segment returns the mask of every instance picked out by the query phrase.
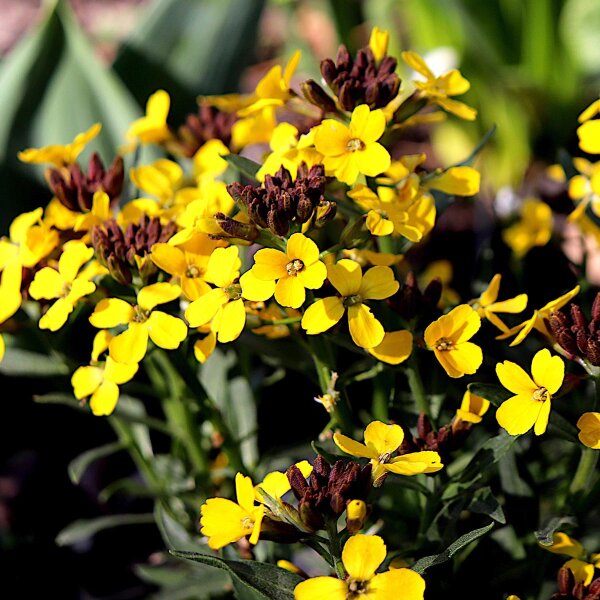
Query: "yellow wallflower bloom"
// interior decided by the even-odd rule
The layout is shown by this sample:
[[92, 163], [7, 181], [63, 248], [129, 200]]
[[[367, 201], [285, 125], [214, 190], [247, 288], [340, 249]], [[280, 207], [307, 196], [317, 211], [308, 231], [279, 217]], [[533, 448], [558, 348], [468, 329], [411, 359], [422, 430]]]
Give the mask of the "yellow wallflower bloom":
[[255, 506], [255, 494], [254, 487], [250, 478], [238, 473], [235, 479], [237, 503], [225, 498], [209, 498], [201, 508], [201, 533], [208, 537], [208, 544], [210, 548], [217, 550], [250, 534], [249, 540], [251, 544], [257, 544], [260, 533], [260, 528], [264, 512], [262, 505]]
[[79, 300], [95, 291], [96, 285], [80, 270], [84, 264], [91, 260], [94, 254], [94, 249], [86, 246], [82, 241], [74, 240], [64, 244], [63, 251], [58, 262], [58, 268], [45, 267], [37, 272], [29, 288], [29, 293], [31, 297], [37, 300], [42, 298], [48, 300], [57, 299], [40, 319], [39, 328], [56, 331], [64, 325]]
[[580, 174], [576, 175], [569, 180], [568, 192], [570, 198], [578, 204], [575, 209], [569, 216], [569, 221], [577, 221], [583, 214], [588, 206], [591, 206], [592, 210], [596, 216], [600, 216], [600, 161], [593, 163], [585, 159], [577, 157], [573, 159], [574, 165]]
[[192, 159], [194, 177], [200, 182], [203, 178], [213, 178], [222, 175], [227, 170], [229, 163], [223, 157], [231, 153], [220, 139], [210, 139], [201, 146], [194, 155]]
[[469, 90], [470, 84], [468, 80], [463, 77], [459, 70], [453, 69], [443, 75], [436, 77], [420, 55], [411, 51], [406, 51], [401, 54], [403, 60], [413, 69], [424, 77], [426, 81], [413, 81], [415, 85], [425, 97], [448, 112], [466, 120], [475, 120], [478, 111], [463, 103], [452, 99], [449, 97], [463, 94]]
[[381, 485], [388, 472], [404, 475], [412, 475], [437, 472], [443, 467], [439, 453], [430, 451], [414, 452], [391, 457], [400, 447], [404, 439], [404, 431], [399, 425], [391, 424], [386, 424], [380, 421], [373, 421], [365, 428], [364, 437], [365, 444], [360, 443], [342, 434], [335, 433], [333, 438], [336, 445], [344, 452], [352, 456], [369, 458], [372, 466], [372, 476], [375, 486]]
[[481, 364], [483, 359], [481, 348], [468, 340], [480, 329], [481, 320], [476, 311], [466, 304], [461, 304], [447, 314], [442, 316], [427, 327], [424, 334], [425, 341], [428, 347], [434, 351], [437, 359], [450, 377], [456, 378], [475, 373]]
[[600, 413], [596, 412], [586, 412], [577, 420], [577, 426], [580, 431], [578, 435], [580, 442], [589, 448], [600, 449]]
[[170, 96], [165, 90], [158, 90], [149, 97], [146, 106], [146, 114], [132, 123], [127, 131], [126, 136], [129, 140], [143, 144], [159, 143], [168, 140], [171, 136], [167, 123], [167, 119], [170, 107]]
[[389, 267], [377, 266], [371, 268], [363, 275], [359, 264], [349, 259], [342, 259], [335, 264], [327, 266], [327, 277], [340, 296], [332, 296], [317, 300], [305, 312], [300, 324], [309, 335], [319, 334], [329, 329], [341, 320], [347, 308], [350, 334], [355, 344], [363, 348], [374, 348], [383, 342], [385, 332], [383, 326], [375, 317], [365, 302], [369, 300], [382, 300], [391, 296], [398, 290], [399, 284], [394, 278], [394, 273]]
[[283, 307], [298, 308], [304, 303], [306, 296], [306, 289], [319, 289], [327, 276], [327, 269], [325, 265], [319, 258], [319, 248], [311, 239], [300, 233], [295, 233], [288, 240], [285, 253], [279, 250], [268, 248], [264, 248], [255, 253], [253, 268], [243, 276], [240, 281], [245, 299], [256, 301], [264, 301], [268, 299], [274, 294], [276, 301]]
[[241, 262], [237, 246], [231, 246], [227, 248], [216, 248], [209, 258], [204, 276], [204, 280], [217, 286], [190, 303], [184, 315], [191, 327], [200, 327], [211, 322], [211, 330], [217, 334], [218, 342], [225, 343], [235, 340], [241, 333], [245, 325], [246, 315], [241, 287], [237, 281], [239, 277]]
[[60, 168], [74, 163], [87, 144], [99, 134], [102, 128], [100, 123], [96, 123], [85, 132], [77, 134], [71, 143], [64, 145], [52, 145], [43, 147], [38, 149], [32, 148], [27, 149], [18, 153], [18, 158], [23, 162], [36, 164], [45, 163], [50, 163]]
[[137, 188], [147, 193], [156, 197], [164, 203], [173, 197], [175, 191], [181, 186], [184, 174], [180, 165], [173, 161], [166, 159], [159, 159], [149, 165], [143, 165], [131, 168], [129, 172], [131, 180]]
[[71, 380], [75, 397], [80, 400], [90, 396], [90, 407], [94, 415], [99, 416], [110, 415], [114, 410], [118, 401], [119, 393], [118, 385], [128, 382], [133, 378], [138, 369], [138, 364], [122, 364], [115, 361], [109, 356], [103, 366], [89, 366], [79, 367], [73, 374]]
[[[261, 482], [255, 486], [256, 501], [263, 502], [263, 497], [261, 490], [265, 492], [274, 499], [280, 501], [285, 494], [291, 490], [291, 486], [288, 478], [285, 473], [278, 471], [274, 471], [267, 474]], [[312, 472], [313, 467], [306, 459], [295, 464], [305, 478], [308, 478]]]
[[327, 175], [333, 175], [340, 181], [350, 185], [354, 184], [360, 174], [373, 177], [387, 170], [391, 162], [390, 153], [377, 140], [383, 135], [386, 123], [384, 113], [379, 109], [371, 111], [367, 105], [361, 105], [354, 108], [349, 126], [333, 119], [325, 119], [316, 129], [314, 141], [317, 151], [322, 154]]
[[462, 399], [460, 408], [456, 411], [456, 417], [464, 421], [471, 423], [480, 423], [484, 414], [486, 413], [490, 406], [490, 402], [482, 397], [474, 394], [473, 395], [468, 389], [464, 394]]
[[582, 544], [578, 541], [572, 538], [563, 532], [555, 532], [553, 535], [553, 543], [549, 546], [539, 544], [540, 547], [553, 553], [573, 557], [562, 566], [568, 568], [572, 572], [576, 582], [581, 583], [586, 586], [590, 584], [593, 578], [595, 569], [596, 555], [591, 555], [589, 563], [586, 559], [586, 552]]
[[89, 319], [93, 326], [102, 329], [107, 329], [127, 324], [127, 329], [113, 338], [109, 346], [110, 357], [117, 362], [126, 364], [139, 363], [146, 353], [149, 338], [158, 346], [165, 349], [176, 349], [186, 337], [188, 329], [182, 319], [154, 309], [158, 305], [176, 300], [181, 295], [181, 287], [167, 283], [157, 283], [142, 288], [137, 295], [137, 302], [134, 306], [119, 298], [105, 298], [98, 303]]
[[473, 306], [477, 311], [481, 318], [486, 318], [495, 326], [503, 332], [510, 330], [497, 315], [496, 313], [507, 313], [514, 314], [522, 312], [526, 307], [528, 299], [527, 294], [519, 294], [513, 298], [498, 302], [497, 299], [499, 292], [501, 280], [501, 275], [496, 273], [488, 286], [477, 299], [471, 302]]
[[551, 238], [553, 225], [553, 217], [551, 208], [543, 201], [533, 198], [528, 198], [524, 200], [521, 210], [520, 221], [509, 227], [503, 231], [503, 238], [507, 245], [510, 246], [517, 257], [523, 257], [533, 246], [543, 246], [547, 244]]
[[577, 132], [579, 139], [579, 147], [585, 152], [592, 154], [600, 154], [600, 119], [598, 117], [600, 113], [600, 100], [596, 100], [586, 109], [580, 114], [578, 121], [583, 124], [578, 127]]
[[369, 46], [377, 62], [381, 61], [386, 56], [389, 42], [389, 32], [385, 30], [381, 30], [378, 26], [374, 26], [371, 32], [369, 42]]
[[393, 569], [383, 573], [375, 573], [386, 557], [386, 547], [381, 537], [357, 534], [348, 539], [344, 546], [342, 554], [342, 561], [349, 578], [343, 580], [332, 577], [317, 577], [306, 580], [298, 584], [294, 591], [294, 600], [346, 600], [362, 596], [371, 600], [385, 600], [396, 597], [401, 594], [402, 600], [424, 600], [425, 580], [417, 573], [407, 568]]
[[529, 333], [534, 329], [538, 331], [551, 340], [552, 336], [545, 324], [551, 313], [558, 310], [564, 306], [574, 297], [580, 292], [580, 286], [576, 285], [573, 289], [556, 299], [549, 302], [539, 309], [535, 310], [532, 316], [527, 320], [496, 337], [496, 339], [505, 339], [517, 334], [510, 344], [510, 346], [515, 346], [522, 342]]
[[378, 346], [368, 349], [369, 354], [370, 354], [379, 360], [388, 364], [396, 365], [402, 363], [409, 357], [412, 352], [413, 340], [413, 336], [411, 332], [407, 330], [400, 330], [392, 332], [386, 332], [382, 341]]
[[497, 409], [496, 416], [498, 423], [511, 435], [519, 435], [527, 432], [533, 427], [536, 435], [541, 435], [546, 431], [551, 405], [552, 395], [558, 391], [562, 384], [564, 377], [564, 361], [558, 356], [552, 356], [547, 348], [537, 352], [532, 361], [531, 369], [532, 378], [518, 365], [510, 361], [505, 361], [496, 365], [496, 372], [501, 384], [516, 395], [507, 400]]

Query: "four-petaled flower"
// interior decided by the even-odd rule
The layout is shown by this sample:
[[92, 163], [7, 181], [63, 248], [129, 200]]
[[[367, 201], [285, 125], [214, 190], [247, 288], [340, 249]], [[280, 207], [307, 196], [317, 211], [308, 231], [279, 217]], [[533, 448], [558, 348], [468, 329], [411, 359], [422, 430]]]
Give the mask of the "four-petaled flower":
[[481, 348], [468, 340], [477, 332], [481, 324], [481, 320], [476, 311], [466, 304], [461, 304], [447, 314], [442, 316], [427, 327], [424, 334], [425, 341], [428, 347], [433, 350], [437, 359], [450, 377], [456, 378], [475, 373], [483, 361], [483, 356]]
[[235, 480], [237, 503], [225, 498], [209, 498], [201, 508], [201, 533], [208, 537], [208, 544], [210, 548], [217, 550], [250, 534], [249, 540], [251, 544], [257, 544], [259, 538], [261, 524], [264, 513], [263, 505], [255, 506], [255, 491], [250, 477], [237, 473]]
[[515, 395], [507, 400], [497, 409], [496, 416], [498, 423], [511, 435], [519, 435], [528, 431], [533, 427], [536, 435], [542, 435], [546, 430], [550, 412], [552, 395], [558, 391], [562, 384], [564, 377], [564, 361], [558, 356], [551, 356], [549, 349], [542, 349], [536, 353], [532, 361], [531, 370], [532, 378], [518, 365], [510, 361], [505, 361], [496, 365], [496, 372], [501, 384]]
[[381, 537], [358, 534], [349, 538], [343, 548], [342, 561], [348, 576], [345, 580], [324, 576], [308, 579], [298, 584], [294, 591], [295, 600], [351, 600], [362, 597], [366, 599], [381, 600], [401, 596], [402, 600], [423, 600], [426, 582], [418, 573], [406, 568], [392, 569], [382, 573], [375, 573], [386, 557], [386, 547]]
[[364, 301], [371, 300], [381, 300], [391, 296], [399, 289], [399, 284], [394, 278], [394, 273], [389, 267], [381, 266], [371, 267], [363, 276], [359, 263], [348, 259], [342, 259], [335, 264], [327, 266], [327, 277], [340, 296], [332, 296], [317, 300], [305, 312], [300, 324], [309, 335], [319, 334], [329, 329], [339, 322], [347, 308], [350, 334], [355, 344], [363, 348], [373, 348], [382, 343], [385, 333], [383, 326], [374, 316]]
[[365, 445], [342, 434], [335, 433], [333, 438], [336, 445], [344, 452], [353, 456], [369, 458], [372, 465], [372, 478], [376, 488], [382, 484], [388, 472], [404, 475], [411, 475], [437, 472], [443, 467], [439, 453], [432, 451], [422, 451], [392, 456], [399, 448], [404, 440], [404, 430], [397, 424], [386, 424], [380, 421], [373, 421], [366, 428], [364, 432]]

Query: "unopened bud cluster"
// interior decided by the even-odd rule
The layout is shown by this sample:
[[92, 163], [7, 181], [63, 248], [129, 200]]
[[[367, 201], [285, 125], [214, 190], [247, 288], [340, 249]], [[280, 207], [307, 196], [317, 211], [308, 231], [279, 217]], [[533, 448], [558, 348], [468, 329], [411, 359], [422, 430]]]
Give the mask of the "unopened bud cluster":
[[410, 271], [396, 293], [388, 301], [392, 309], [406, 320], [411, 320], [416, 317], [431, 317], [435, 312], [443, 291], [443, 287], [440, 279], [436, 278], [430, 281], [422, 292], [416, 278]]
[[559, 591], [551, 596], [550, 600], [600, 600], [600, 578], [593, 580], [588, 587], [582, 582], [576, 582], [573, 572], [568, 567], [564, 566], [558, 571], [557, 582]]

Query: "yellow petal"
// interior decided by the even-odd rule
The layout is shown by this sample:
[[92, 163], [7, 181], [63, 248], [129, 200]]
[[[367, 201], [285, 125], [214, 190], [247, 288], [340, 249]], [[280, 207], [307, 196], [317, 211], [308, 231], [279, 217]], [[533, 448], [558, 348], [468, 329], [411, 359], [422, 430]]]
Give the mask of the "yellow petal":
[[100, 385], [96, 391], [92, 395], [89, 402], [92, 413], [96, 416], [106, 416], [111, 414], [114, 410], [117, 404], [119, 395], [119, 388], [114, 382], [104, 380]]
[[239, 300], [231, 301], [224, 305], [219, 327], [218, 332], [218, 341], [222, 343], [230, 342], [238, 338], [244, 327], [246, 319], [246, 314], [243, 300]]
[[35, 274], [34, 278], [29, 287], [29, 293], [33, 299], [52, 299], [57, 298], [63, 295], [67, 283], [59, 272], [49, 267], [44, 267]]
[[596, 412], [586, 412], [578, 419], [577, 426], [580, 430], [578, 436], [580, 441], [586, 446], [595, 449], [600, 449], [600, 413]]
[[40, 329], [47, 329], [51, 331], [56, 331], [64, 325], [74, 308], [73, 304], [68, 300], [64, 298], [59, 298], [46, 312], [40, 319], [39, 324]]
[[389, 31], [381, 30], [376, 26], [374, 26], [371, 32], [369, 42], [369, 46], [377, 62], [381, 61], [387, 53], [387, 51], [389, 40]]
[[185, 311], [185, 317], [191, 327], [198, 327], [211, 321], [217, 312], [224, 304], [228, 302], [228, 297], [222, 289], [216, 288], [192, 302]]
[[368, 105], [364, 104], [356, 107], [353, 111], [349, 127], [350, 137], [359, 139], [368, 146], [375, 142], [382, 136], [386, 126], [385, 115], [381, 109], [370, 111]]
[[297, 277], [304, 287], [311, 289], [319, 289], [323, 284], [327, 276], [327, 269], [325, 264], [321, 261], [318, 261], [306, 267], [301, 271], [297, 273]]
[[583, 545], [578, 541], [563, 532], [555, 532], [552, 537], [553, 538], [553, 542], [551, 546], [539, 545], [544, 549], [556, 554], [561, 554], [576, 558], [581, 558], [586, 554]]
[[0, 296], [2, 300], [0, 303], [0, 323], [2, 323], [14, 315], [21, 305], [22, 299], [21, 291], [22, 275], [22, 267], [19, 261], [13, 261], [5, 266], [0, 277]]
[[438, 177], [435, 178], [430, 182], [429, 187], [451, 195], [470, 196], [477, 194], [480, 188], [480, 174], [476, 169], [466, 166], [452, 167], [448, 169]]
[[435, 79], [433, 74], [425, 62], [422, 57], [415, 52], [411, 51], [404, 51], [400, 54], [405, 63], [413, 69], [428, 79]]
[[176, 349], [187, 336], [188, 328], [184, 321], [179, 318], [160, 311], [153, 311], [146, 323], [148, 334], [151, 340], [158, 346], [165, 349]]
[[327, 266], [327, 277], [333, 286], [342, 296], [347, 297], [357, 294], [360, 288], [362, 279], [362, 271], [359, 263], [349, 259], [341, 259], [336, 264]]
[[546, 431], [548, 423], [550, 410], [551, 408], [551, 402], [549, 398], [541, 403], [541, 407], [538, 415], [536, 419], [534, 427], [534, 431], [535, 435], [542, 435]]
[[479, 303], [482, 307], [486, 307], [496, 301], [499, 293], [499, 289], [501, 281], [501, 274], [495, 274], [488, 286], [481, 295], [479, 299]]
[[371, 233], [376, 236], [386, 236], [392, 234], [394, 230], [394, 223], [387, 218], [384, 218], [379, 212], [372, 210], [368, 212], [366, 220], [366, 226]]
[[71, 383], [74, 390], [74, 396], [79, 400], [91, 395], [99, 386], [102, 382], [104, 377], [103, 369], [91, 366], [84, 366], [78, 368], [73, 374], [71, 378]]
[[139, 363], [146, 353], [148, 341], [148, 332], [147, 323], [141, 323], [131, 322], [126, 330], [112, 339], [109, 346], [110, 357], [117, 362], [126, 364]]
[[241, 262], [237, 246], [231, 246], [227, 248], [216, 248], [211, 255], [205, 272], [204, 279], [220, 287], [225, 287], [231, 284], [235, 279], [239, 277], [239, 271], [241, 266]]
[[368, 448], [367, 446], [352, 439], [342, 434], [335, 433], [333, 437], [334, 443], [344, 452], [352, 456], [359, 457], [363, 457], [378, 460], [378, 455], [372, 448]]
[[146, 286], [140, 290], [137, 300], [140, 307], [147, 311], [151, 310], [160, 304], [170, 302], [178, 298], [181, 294], [181, 289], [178, 285], [174, 285], [166, 282], [162, 282]]
[[66, 282], [72, 282], [76, 277], [81, 267], [93, 257], [95, 250], [91, 247], [88, 248], [82, 241], [70, 241], [63, 246], [64, 250], [60, 257], [58, 265], [58, 270]]
[[253, 527], [243, 527], [242, 524], [246, 519], [251, 518], [251, 514], [242, 507], [228, 499], [222, 498], [209, 498], [201, 508], [201, 524], [202, 526], [201, 533], [209, 537], [208, 544], [210, 548], [216, 550], [236, 541], [251, 533]]
[[588, 586], [592, 582], [595, 570], [595, 566], [585, 561], [574, 558], [565, 563], [563, 566], [569, 569], [573, 574], [576, 583], [582, 583], [584, 586]]
[[369, 585], [369, 592], [378, 600], [398, 600], [400, 589], [402, 600], [424, 600], [425, 582], [423, 578], [416, 572], [406, 568], [400, 568], [398, 569], [393, 569], [383, 573], [376, 574], [371, 581]]
[[361, 303], [348, 307], [348, 319], [350, 334], [355, 344], [363, 348], [372, 348], [379, 345], [383, 340], [385, 332], [383, 327], [379, 321], [373, 315], [369, 307]]
[[404, 433], [401, 426], [394, 424], [386, 424], [380, 421], [372, 421], [366, 428], [364, 434], [364, 439], [367, 447], [372, 448], [377, 455], [391, 453], [397, 450], [404, 440]]
[[347, 585], [344, 581], [334, 577], [319, 576], [301, 582], [294, 588], [294, 596], [295, 600], [346, 600], [348, 593], [348, 589]]
[[299, 258], [307, 266], [312, 264], [319, 260], [319, 249], [315, 242], [301, 233], [294, 233], [289, 239], [287, 245], [287, 252], [288, 262]]
[[316, 129], [314, 144], [317, 150], [326, 157], [333, 156], [339, 156], [347, 153], [347, 145], [350, 138], [350, 133], [347, 127], [341, 122], [331, 119], [325, 119]]
[[533, 400], [530, 396], [519, 395], [511, 397], [507, 400], [497, 409], [496, 418], [500, 426], [504, 428], [510, 435], [518, 435], [523, 434], [530, 430], [534, 425], [540, 413], [543, 403], [537, 400]]
[[481, 320], [476, 311], [472, 309], [469, 305], [464, 304], [456, 307], [448, 314], [452, 321], [452, 332], [450, 336], [453, 341], [458, 344], [470, 339], [479, 329], [481, 325]]
[[349, 538], [344, 547], [342, 553], [342, 561], [350, 577], [359, 581], [368, 581], [372, 579], [377, 569], [385, 559], [386, 555], [386, 547], [382, 539], [378, 536], [373, 536], [358, 534]]
[[345, 309], [341, 300], [336, 297], [328, 297], [323, 299], [320, 299], [307, 308], [302, 318], [301, 325], [303, 329], [305, 329], [307, 334], [312, 335], [321, 333], [333, 327], [343, 316]]
[[465, 103], [444, 97], [445, 98], [437, 98], [435, 101], [441, 108], [465, 120], [471, 121], [476, 119], [477, 115], [477, 111], [473, 108], [465, 104]]
[[131, 380], [137, 372], [139, 367], [138, 363], [130, 364], [126, 364], [118, 363], [109, 356], [106, 361], [104, 373], [105, 380], [110, 381], [116, 384], [123, 384]]
[[391, 156], [385, 147], [375, 141], [367, 144], [363, 149], [354, 153], [360, 173], [369, 176], [374, 177], [387, 170], [391, 163]]
[[411, 332], [406, 330], [398, 331], [385, 333], [383, 341], [377, 346], [367, 350], [370, 354], [379, 360], [388, 364], [396, 365], [401, 363], [409, 357], [412, 351], [413, 337]]
[[532, 373], [533, 379], [537, 386], [546, 388], [550, 394], [555, 394], [561, 386], [564, 378], [564, 361], [558, 356], [551, 356], [549, 349], [542, 349], [536, 353], [532, 361]]
[[404, 475], [413, 475], [423, 473], [431, 473], [436, 472], [443, 468], [440, 455], [436, 452], [430, 451], [422, 451], [401, 455], [392, 459], [389, 463], [384, 464], [385, 469], [393, 473]]
[[161, 269], [174, 276], [181, 276], [186, 272], [187, 264], [184, 252], [172, 245], [165, 243], [157, 243], [152, 246], [152, 252], [150, 256], [153, 262]]
[[278, 250], [268, 248], [264, 248], [255, 253], [254, 259], [255, 263], [252, 269], [254, 276], [261, 280], [268, 281], [278, 279], [287, 275], [286, 265], [290, 262], [286, 254]]
[[513, 314], [522, 312], [526, 308], [528, 300], [527, 294], [519, 294], [513, 298], [498, 302], [494, 302], [487, 307], [487, 310], [491, 312], [496, 312], [509, 313]]
[[249, 512], [252, 512], [254, 508], [254, 502], [255, 498], [254, 487], [251, 478], [239, 473], [237, 473], [235, 478], [236, 494], [238, 504], [245, 510]]
[[276, 284], [275, 280], [269, 280], [267, 281], [257, 278], [251, 269], [241, 276], [239, 283], [240, 283], [242, 290], [242, 295], [245, 299], [257, 302], [260, 301], [267, 301], [274, 293]]
[[306, 295], [305, 289], [300, 280], [296, 277], [285, 276], [280, 279], [279, 280], [276, 285], [274, 295], [276, 300], [281, 306], [294, 308], [298, 308], [304, 303]]
[[519, 365], [510, 361], [505, 361], [496, 365], [496, 373], [502, 385], [507, 389], [517, 395], [531, 395], [539, 387]]
[[3, 336], [0, 333], [0, 363], [3, 359], [5, 354], [5, 344]]
[[600, 119], [596, 119], [585, 122], [577, 128], [577, 134], [579, 138], [579, 147], [585, 152], [592, 154], [600, 154]]
[[104, 298], [96, 306], [94, 312], [90, 315], [89, 320], [92, 325], [97, 328], [106, 329], [114, 327], [118, 325], [128, 323], [134, 319], [135, 315], [135, 309], [128, 303], [123, 300], [116, 298]]
[[482, 351], [480, 347], [470, 342], [464, 342], [457, 345], [453, 350], [446, 352], [447, 356], [447, 360], [451, 363], [454, 368], [463, 374], [474, 374], [482, 364], [483, 358]]
[[392, 296], [399, 288], [399, 283], [394, 278], [394, 273], [391, 268], [384, 266], [374, 266], [366, 271], [362, 279], [358, 294], [364, 299], [382, 300]]

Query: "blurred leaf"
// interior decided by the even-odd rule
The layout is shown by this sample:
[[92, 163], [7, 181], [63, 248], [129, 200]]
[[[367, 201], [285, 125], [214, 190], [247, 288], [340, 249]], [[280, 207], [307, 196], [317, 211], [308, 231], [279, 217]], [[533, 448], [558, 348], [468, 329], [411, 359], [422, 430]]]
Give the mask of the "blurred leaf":
[[341, 457], [330, 452], [325, 449], [319, 444], [312, 440], [311, 446], [314, 451], [317, 455], [321, 455], [328, 463], [333, 464], [341, 458]]
[[256, 598], [276, 600], [292, 600], [294, 596], [293, 591], [296, 585], [301, 582], [302, 578], [295, 574], [271, 564], [252, 561], [239, 561], [225, 560], [213, 555], [198, 554], [193, 552], [171, 551], [174, 556], [191, 560], [225, 570], [231, 575], [237, 594], [242, 590], [249, 590], [250, 594], [242, 593], [245, 598]]
[[548, 432], [560, 438], [575, 444], [580, 445], [580, 442], [578, 436], [578, 429], [555, 410], [551, 410], [548, 427]]
[[137, 25], [130, 37], [124, 43], [113, 65], [114, 69], [137, 99], [140, 105], [145, 105], [147, 98], [159, 88], [166, 89], [171, 95], [172, 103], [170, 118], [177, 123], [183, 122], [187, 114], [195, 110], [197, 95], [219, 94], [237, 91], [240, 76], [252, 57], [258, 30], [258, 22], [266, 0], [156, 0], [145, 12], [145, 19]]
[[206, 544], [201, 543], [201, 537], [198, 535], [193, 535], [176, 519], [166, 509], [162, 502], [157, 502], [155, 506], [155, 520], [164, 542], [168, 549], [183, 549], [186, 551], [199, 553], [203, 551], [212, 552]]
[[500, 524], [506, 524], [506, 518], [502, 508], [497, 498], [493, 494], [489, 486], [477, 491], [468, 507], [469, 510], [475, 513], [487, 515]]
[[600, 57], [598, 51], [598, 31], [600, 31], [600, 3], [587, 0], [565, 0], [559, 23], [562, 42], [570, 53], [575, 64], [584, 72], [591, 75], [597, 75], [600, 70]]
[[124, 444], [120, 442], [113, 442], [87, 451], [81, 454], [70, 462], [68, 466], [68, 470], [69, 476], [72, 482], [77, 485], [87, 469], [92, 463], [100, 459], [115, 453], [125, 448]]
[[153, 514], [122, 514], [120, 515], [105, 516], [89, 520], [83, 519], [75, 521], [61, 531], [57, 536], [55, 542], [60, 546], [71, 545], [86, 540], [102, 530], [127, 525], [155, 523]]
[[524, 481], [520, 475], [516, 459], [516, 454], [512, 446], [507, 453], [499, 460], [499, 469], [500, 481], [502, 489], [505, 493], [520, 497], [533, 497], [533, 492], [530, 486]]
[[[69, 370], [65, 363], [61, 361], [59, 357], [51, 355], [38, 353], [18, 348], [7, 347], [4, 359], [0, 364], [0, 373], [4, 375], [18, 377], [29, 377], [34, 378], [51, 377], [59, 375], [69, 375]], [[75, 400], [72, 396], [70, 400]]]
[[557, 530], [562, 529], [564, 525], [568, 525], [570, 527], [575, 527], [577, 523], [576, 519], [571, 516], [561, 516], [552, 518], [542, 529], [535, 531], [535, 537], [539, 543], [545, 546], [550, 546], [553, 542], [553, 535]]
[[441, 564], [447, 561], [460, 550], [475, 540], [481, 537], [491, 530], [495, 526], [493, 521], [486, 526], [472, 531], [460, 537], [445, 550], [442, 553], [425, 557], [417, 561], [411, 568], [411, 569], [422, 575], [428, 568], [436, 565]]
[[262, 166], [258, 163], [245, 157], [234, 154], [229, 154], [223, 157], [234, 167], [239, 171], [239, 173], [251, 179], [256, 180], [256, 174], [261, 167]]

